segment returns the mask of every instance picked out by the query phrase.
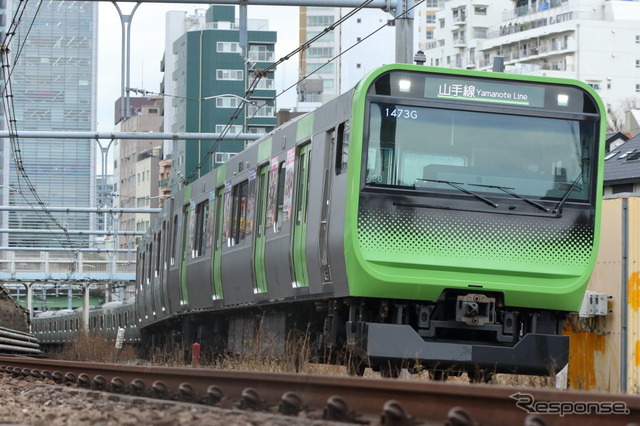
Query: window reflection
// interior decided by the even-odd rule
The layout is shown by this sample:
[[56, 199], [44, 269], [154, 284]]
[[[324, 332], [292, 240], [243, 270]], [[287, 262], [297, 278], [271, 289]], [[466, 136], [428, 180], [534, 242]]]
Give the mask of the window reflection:
[[[468, 185], [482, 185], [506, 187], [521, 195], [537, 197], [561, 198], [577, 178], [581, 181], [571, 193], [571, 199], [588, 200], [594, 124], [574, 120], [416, 107], [386, 104], [371, 104], [368, 148], [366, 152], [366, 184], [433, 190], [450, 190], [449, 186], [434, 180], [456, 182]], [[500, 189], [474, 186], [474, 191], [504, 194]]]

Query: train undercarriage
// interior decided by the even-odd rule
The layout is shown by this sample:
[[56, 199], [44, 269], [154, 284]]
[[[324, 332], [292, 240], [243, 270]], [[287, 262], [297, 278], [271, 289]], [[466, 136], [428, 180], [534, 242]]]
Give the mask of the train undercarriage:
[[425, 302], [363, 298], [349, 298], [278, 304], [266, 308], [246, 307], [220, 312], [211, 311], [185, 314], [143, 330], [143, 347], [156, 347], [177, 343], [188, 350], [197, 341], [205, 354], [214, 357], [222, 354], [236, 356], [252, 354], [280, 357], [291, 353], [298, 360], [345, 365], [349, 374], [360, 375], [369, 367], [387, 377], [397, 377], [403, 368], [413, 371], [429, 371], [432, 378], [441, 379], [466, 372], [472, 381], [486, 381], [495, 373], [525, 374], [547, 376], [559, 372], [568, 362], [569, 338], [561, 333], [567, 313], [505, 307], [501, 295], [448, 291], [436, 302]]

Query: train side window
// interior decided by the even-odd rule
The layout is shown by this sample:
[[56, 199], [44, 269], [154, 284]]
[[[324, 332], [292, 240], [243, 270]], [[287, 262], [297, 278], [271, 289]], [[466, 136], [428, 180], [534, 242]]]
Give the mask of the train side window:
[[346, 171], [347, 167], [349, 151], [350, 131], [350, 125], [349, 120], [338, 125], [336, 148], [336, 158], [335, 156], [336, 164], [335, 163], [336, 176]]
[[146, 252], [143, 252], [141, 256], [141, 267], [140, 265], [141, 271], [141, 281], [140, 279], [141, 285], [146, 282], [148, 285], [148, 281], [145, 280], [145, 264]]
[[76, 331], [79, 330], [79, 320], [77, 317], [75, 320], [75, 329]]
[[281, 162], [279, 168], [278, 180], [277, 193], [277, 205], [275, 223], [275, 231], [278, 232], [282, 229], [282, 226], [285, 219], [284, 208], [284, 202], [286, 174], [286, 162]]
[[100, 324], [100, 328], [101, 330], [104, 329], [104, 316], [100, 316], [99, 320]]
[[248, 181], [244, 181], [233, 188], [232, 211], [231, 236], [231, 245], [235, 245], [244, 242], [246, 234], [246, 224], [248, 205]]
[[153, 276], [152, 273], [153, 259], [153, 251], [155, 244], [151, 241], [148, 245], [148, 256], [146, 260], [147, 264], [146, 263], [147, 269], [147, 281], [146, 279], [147, 284], [150, 284], [150, 282]]
[[177, 245], [178, 233], [178, 216], [176, 215], [174, 216], [173, 225], [173, 237], [171, 241], [171, 253], [170, 264], [171, 266], [175, 265], [175, 260], [177, 256], [178, 244]]
[[155, 262], [154, 273], [154, 277], [158, 277], [159, 276], [160, 266], [161, 245], [161, 238], [162, 234], [160, 230], [156, 235], [156, 253]]
[[65, 319], [64, 322], [64, 330], [62, 331], [68, 331], [69, 329], [69, 323], [68, 319]]
[[126, 310], [124, 313], [124, 327], [126, 328], [129, 324], [128, 316], [128, 312]]
[[162, 228], [160, 240], [161, 246], [161, 252], [160, 259], [161, 267], [164, 269], [168, 268], [167, 267], [166, 261], [167, 251], [167, 221], [163, 221], [162, 224]]
[[206, 244], [209, 238], [208, 234], [209, 234], [207, 227], [209, 211], [209, 203], [208, 200], [197, 204], [196, 209], [195, 226], [194, 257], [204, 256]]

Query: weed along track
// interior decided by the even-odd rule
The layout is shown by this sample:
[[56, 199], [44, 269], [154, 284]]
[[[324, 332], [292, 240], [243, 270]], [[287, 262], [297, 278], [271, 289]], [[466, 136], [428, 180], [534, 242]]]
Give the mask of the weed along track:
[[45, 360], [22, 357], [0, 357], [0, 372], [18, 378], [52, 379], [58, 386], [74, 386], [91, 390], [86, 395], [95, 398], [96, 390], [122, 395], [122, 398], [153, 398], [167, 402], [200, 404], [218, 409], [242, 410], [281, 416], [291, 416], [291, 420], [328, 421], [367, 424], [402, 425], [428, 424], [471, 425], [576, 425], [631, 425], [640, 418], [640, 397], [635, 396], [574, 392], [512, 387], [362, 378], [350, 377], [216, 370], [197, 368], [179, 368]]

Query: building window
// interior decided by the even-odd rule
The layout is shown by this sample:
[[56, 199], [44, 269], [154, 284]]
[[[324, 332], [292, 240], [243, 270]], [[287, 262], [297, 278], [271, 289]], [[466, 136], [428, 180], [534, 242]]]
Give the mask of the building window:
[[485, 6], [475, 6], [474, 9], [474, 13], [477, 15], [486, 15], [487, 13], [487, 7]]
[[328, 15], [312, 15], [307, 17], [307, 26], [309, 27], [320, 26], [325, 27], [330, 25], [334, 23], [334, 16]]
[[636, 68], [640, 68], [640, 59], [636, 59], [635, 64], [636, 64]]
[[358, 24], [361, 23], [361, 18], [357, 18], [357, 22]]
[[438, 6], [438, 0], [426, 0], [426, 7], [433, 8], [437, 8]]
[[435, 24], [436, 22], [436, 18], [435, 14], [427, 14], [426, 17], [426, 23], [429, 24]]
[[235, 156], [237, 153], [229, 152], [216, 152], [215, 155], [214, 159], [216, 164], [221, 164], [227, 161], [231, 158]]
[[634, 192], [634, 186], [633, 182], [628, 184], [624, 184], [616, 185], [612, 186], [612, 192], [613, 194], [624, 193], [630, 193]]
[[247, 115], [250, 117], [275, 117], [275, 107], [272, 105], [268, 105], [266, 101], [262, 100], [262, 101], [258, 100], [255, 105], [248, 105]]
[[149, 108], [148, 113], [151, 114], [158, 114], [158, 109], [156, 108]]
[[636, 43], [640, 44], [640, 35], [636, 35]]
[[474, 28], [473, 31], [473, 37], [479, 39], [486, 39], [487, 37], [487, 29], [485, 28]]
[[233, 97], [219, 97], [221, 98], [216, 98], [216, 107], [219, 108], [236, 108], [241, 105], [244, 101], [241, 99]]
[[218, 42], [217, 43], [217, 52], [222, 53], [239, 53], [240, 51], [239, 43], [237, 42], [226, 42], [220, 41]]
[[267, 133], [267, 129], [264, 127], [248, 127], [248, 133], [255, 134]]
[[425, 32], [425, 38], [428, 40], [434, 39], [434, 31], [432, 30], [428, 30], [426, 31]]
[[594, 89], [596, 90], [600, 90], [600, 83], [586, 83]]
[[640, 84], [636, 84], [636, 93], [640, 93]]
[[357, 69], [361, 69], [361, 64], [359, 63], [357, 63], [356, 66]]
[[244, 71], [240, 70], [239, 70], [217, 69], [217, 80], [227, 80], [242, 81], [243, 79], [243, 72]]
[[258, 83], [255, 87], [255, 89], [272, 90], [274, 89], [274, 82], [273, 75], [271, 75], [267, 78], [261, 78], [258, 82]]
[[321, 74], [333, 74], [335, 71], [335, 67], [333, 62], [331, 63], [307, 63], [307, 73], [310, 74], [314, 73]]
[[439, 22], [440, 28], [444, 28], [445, 26], [445, 19], [440, 19]]
[[325, 42], [329, 42], [334, 41], [334, 32], [326, 32], [326, 33], [319, 31], [307, 31], [306, 36], [306, 41], [308, 41], [312, 39], [322, 33], [323, 34], [317, 41]]
[[308, 49], [308, 58], [331, 58], [333, 55], [333, 48], [331, 47], [312, 47]]
[[215, 129], [216, 133], [220, 133], [224, 132], [228, 127], [227, 134], [237, 134], [242, 132], [243, 126], [241, 125], [232, 125], [230, 126], [222, 124], [216, 124]]
[[262, 62], [273, 62], [274, 58], [274, 51], [269, 49], [269, 46], [265, 45], [249, 45], [249, 59], [253, 61]]

